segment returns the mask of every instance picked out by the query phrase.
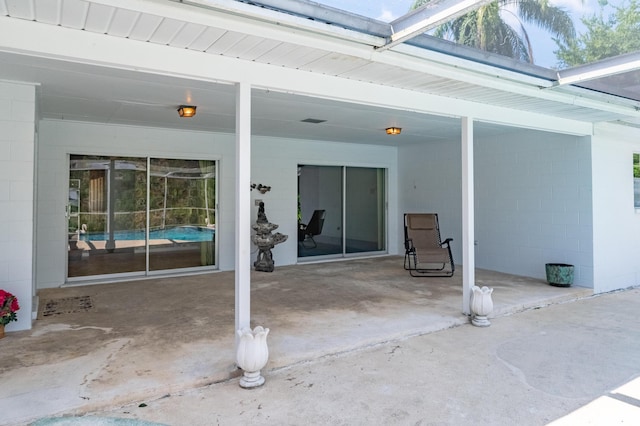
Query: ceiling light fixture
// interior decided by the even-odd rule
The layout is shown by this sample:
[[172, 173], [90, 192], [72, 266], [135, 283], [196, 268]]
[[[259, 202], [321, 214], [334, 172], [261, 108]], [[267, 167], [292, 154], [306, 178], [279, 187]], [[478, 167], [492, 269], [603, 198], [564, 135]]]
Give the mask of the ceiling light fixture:
[[192, 117], [196, 115], [196, 106], [192, 106], [182, 105], [177, 109], [180, 117]]
[[398, 135], [400, 134], [402, 129], [398, 127], [388, 127], [390, 128], [386, 128], [385, 130], [388, 135]]

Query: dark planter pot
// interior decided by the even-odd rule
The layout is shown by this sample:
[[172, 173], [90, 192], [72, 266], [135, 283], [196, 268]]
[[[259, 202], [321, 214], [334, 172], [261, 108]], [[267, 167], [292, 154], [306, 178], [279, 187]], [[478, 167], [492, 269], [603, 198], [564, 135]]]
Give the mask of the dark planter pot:
[[573, 284], [574, 276], [574, 267], [573, 265], [558, 263], [549, 263], [545, 265], [547, 281], [550, 285], [554, 286], [563, 287], [568, 287]]

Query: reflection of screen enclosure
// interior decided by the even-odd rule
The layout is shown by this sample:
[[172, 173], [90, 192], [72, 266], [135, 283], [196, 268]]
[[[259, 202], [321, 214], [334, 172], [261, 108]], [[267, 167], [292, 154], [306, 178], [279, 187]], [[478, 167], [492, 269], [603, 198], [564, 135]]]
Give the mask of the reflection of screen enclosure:
[[216, 165], [214, 161], [71, 155], [69, 172], [68, 231], [69, 241], [68, 274], [69, 278], [117, 273], [145, 274], [150, 271], [189, 268], [215, 265], [216, 185]]

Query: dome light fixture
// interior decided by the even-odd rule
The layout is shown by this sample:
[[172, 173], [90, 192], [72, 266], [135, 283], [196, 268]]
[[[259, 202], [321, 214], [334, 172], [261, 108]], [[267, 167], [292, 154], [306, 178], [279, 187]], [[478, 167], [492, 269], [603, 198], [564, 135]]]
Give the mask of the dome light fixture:
[[388, 127], [390, 128], [386, 128], [385, 130], [388, 135], [398, 135], [400, 134], [402, 129], [398, 127]]
[[177, 110], [180, 117], [192, 117], [196, 115], [196, 106], [193, 106], [181, 105]]

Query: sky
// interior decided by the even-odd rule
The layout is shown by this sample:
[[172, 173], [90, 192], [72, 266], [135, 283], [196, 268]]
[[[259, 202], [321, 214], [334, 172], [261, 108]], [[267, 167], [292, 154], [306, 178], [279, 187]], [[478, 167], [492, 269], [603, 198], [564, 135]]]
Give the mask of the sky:
[[[407, 13], [415, 0], [314, 0], [319, 3], [386, 22], [390, 22]], [[549, 34], [534, 27], [527, 26], [527, 31], [534, 44], [534, 55], [535, 63], [548, 68], [555, 67], [558, 61], [552, 51], [557, 50], [557, 46]], [[585, 30], [579, 19], [585, 16], [590, 16], [600, 11], [598, 0], [551, 0], [552, 4], [563, 8], [569, 12], [573, 19], [579, 34]], [[625, 0], [609, 0], [609, 4], [622, 5]], [[606, 17], [610, 12], [612, 8], [607, 8]]]

